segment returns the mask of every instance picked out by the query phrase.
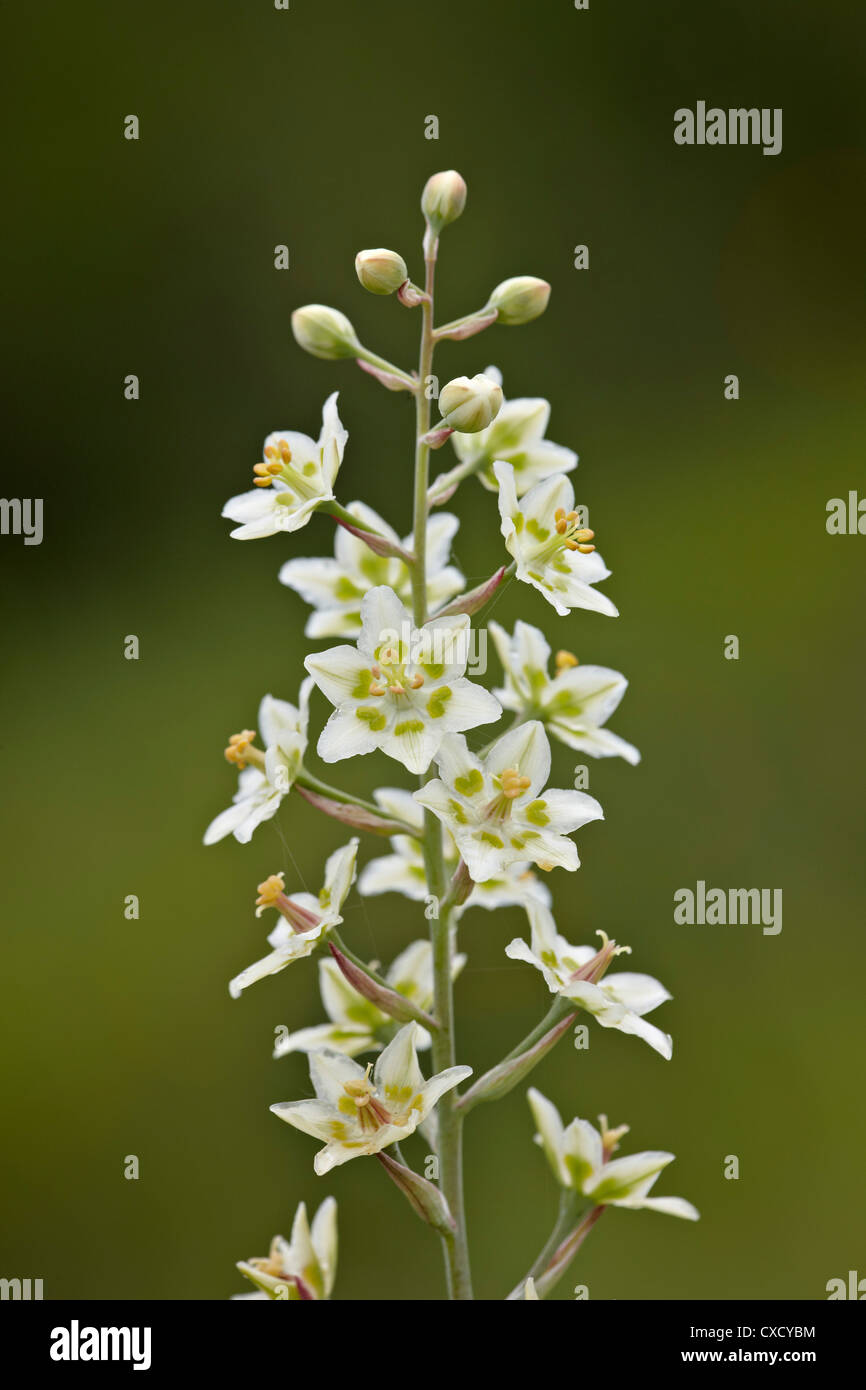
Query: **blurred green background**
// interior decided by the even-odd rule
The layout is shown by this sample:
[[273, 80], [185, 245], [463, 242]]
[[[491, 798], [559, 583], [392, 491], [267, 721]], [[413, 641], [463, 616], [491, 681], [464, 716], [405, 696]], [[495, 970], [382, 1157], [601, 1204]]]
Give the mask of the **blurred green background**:
[[[622, 616], [558, 619], [533, 590], [512, 584], [494, 615], [533, 621], [583, 659], [623, 669], [632, 685], [611, 727], [643, 749], [643, 763], [591, 762], [591, 786], [607, 818], [580, 834], [581, 872], [552, 878], [560, 929], [580, 941], [600, 927], [634, 946], [633, 967], [659, 975], [676, 997], [654, 1017], [676, 1040], [670, 1065], [635, 1040], [593, 1027], [588, 1054], [563, 1044], [534, 1077], [565, 1114], [631, 1123], [630, 1144], [678, 1154], [658, 1186], [700, 1206], [697, 1227], [648, 1213], [608, 1213], [560, 1291], [585, 1282], [592, 1298], [824, 1298], [826, 1280], [863, 1266], [863, 538], [826, 535], [826, 500], [864, 486], [864, 17], [850, 3], [713, 5], [446, 3], [291, 3], [200, 3], [42, 5], [9, 13], [3, 367], [8, 423], [5, 495], [45, 497], [44, 544], [4, 536], [3, 1042], [2, 1275], [44, 1278], [46, 1298], [223, 1298], [244, 1288], [233, 1261], [263, 1252], [301, 1200], [340, 1199], [340, 1299], [439, 1297], [440, 1251], [377, 1166], [356, 1161], [322, 1181], [311, 1170], [315, 1143], [276, 1122], [267, 1105], [309, 1093], [304, 1058], [270, 1059], [274, 1029], [320, 1021], [315, 969], [298, 967], [230, 1001], [226, 981], [261, 952], [265, 925], [252, 916], [255, 883], [283, 867], [290, 887], [317, 883], [323, 859], [346, 835], [293, 797], [248, 845], [201, 846], [202, 830], [235, 789], [221, 752], [228, 732], [252, 725], [263, 692], [297, 698], [306, 608], [275, 576], [289, 554], [331, 553], [332, 523], [319, 518], [297, 537], [238, 546], [219, 515], [276, 427], [317, 432], [322, 399], [336, 387], [350, 436], [339, 496], [364, 498], [408, 531], [410, 408], [352, 367], [305, 358], [289, 336], [290, 310], [308, 300], [337, 304], [378, 352], [414, 363], [417, 317], [359, 289], [352, 264], [360, 246], [395, 246], [419, 277], [420, 187], [433, 170], [457, 166], [469, 182], [467, 213], [442, 240], [439, 321], [477, 306], [504, 276], [531, 272], [553, 282], [549, 312], [535, 324], [444, 346], [436, 362], [442, 378], [499, 364], [508, 395], [545, 394], [553, 404], [550, 438], [578, 449], [577, 496], [589, 506]], [[467, 1121], [467, 1190], [477, 1295], [500, 1298], [529, 1265], [553, 1221], [556, 1197], [521, 1088]], [[538, 976], [502, 955], [523, 916], [472, 911], [463, 921], [459, 1060], [485, 1069], [535, 1024], [548, 997]], [[673, 110], [696, 103], [784, 108], [784, 149], [675, 147]], [[784, 931], [673, 925], [673, 892], [702, 878], [714, 886], [783, 888]], [[352, 898], [343, 931], [356, 950], [386, 960], [423, 929], [420, 910], [401, 899]], [[494, 499], [471, 481], [451, 504], [462, 519], [454, 553], [471, 581], [487, 576], [503, 557]], [[370, 758], [338, 769], [351, 788], [410, 781], [397, 765]], [[554, 784], [567, 785], [578, 756], [556, 747]], [[123, 400], [125, 374], [141, 376], [141, 400]], [[122, 139], [126, 114], [140, 116], [140, 142]], [[740, 401], [723, 399], [725, 374], [740, 375]], [[290, 246], [291, 270], [273, 269], [275, 244]], [[140, 894], [141, 920], [124, 920], [126, 894]], [[590, 270], [572, 269], [576, 244], [590, 246]], [[122, 659], [128, 633], [140, 636], [140, 661]], [[739, 635], [740, 661], [723, 659], [725, 635]], [[127, 1154], [140, 1157], [140, 1180], [123, 1179]], [[740, 1157], [739, 1181], [722, 1177], [727, 1154]], [[440, 120], [439, 142], [423, 138], [428, 113]], [[314, 733], [329, 711], [316, 695]]]

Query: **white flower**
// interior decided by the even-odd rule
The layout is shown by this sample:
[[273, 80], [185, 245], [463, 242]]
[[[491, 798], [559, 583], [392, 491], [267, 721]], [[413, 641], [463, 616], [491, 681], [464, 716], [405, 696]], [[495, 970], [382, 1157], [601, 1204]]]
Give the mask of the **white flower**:
[[[400, 558], [377, 556], [364, 542], [343, 527], [337, 526], [335, 541], [335, 558], [298, 558], [287, 561], [279, 571], [280, 582], [296, 591], [314, 610], [307, 621], [305, 632], [309, 638], [354, 637], [361, 629], [360, 610], [362, 597], [372, 586], [389, 585], [404, 602], [411, 598], [411, 579], [408, 567]], [[431, 612], [442, 606], [464, 588], [464, 576], [448, 563], [451, 544], [459, 525], [457, 518], [447, 513], [435, 513], [427, 523], [427, 600]], [[363, 524], [412, 552], [412, 535], [401, 541], [396, 532], [371, 508], [356, 500], [346, 509]]]
[[565, 1129], [556, 1107], [536, 1089], [530, 1088], [528, 1098], [538, 1130], [536, 1141], [542, 1146], [559, 1183], [590, 1199], [594, 1205], [611, 1205], [633, 1209], [649, 1209], [690, 1220], [699, 1220], [699, 1214], [692, 1204], [679, 1197], [651, 1197], [647, 1195], [664, 1167], [674, 1160], [675, 1155], [662, 1151], [646, 1151], [611, 1160], [609, 1156], [628, 1127], [624, 1126], [609, 1132], [605, 1116], [600, 1117], [602, 1132], [583, 1119], [574, 1119]]
[[[352, 987], [333, 958], [319, 961], [319, 979], [322, 1001], [331, 1022], [297, 1031], [280, 1040], [273, 1051], [275, 1059], [294, 1052], [310, 1052], [328, 1049], [354, 1057], [364, 1052], [380, 1051], [383, 1045], [378, 1033], [394, 1024], [391, 1018]], [[418, 940], [410, 944], [392, 963], [385, 976], [390, 987], [424, 1011], [429, 1011], [434, 997], [432, 946], [428, 940]], [[423, 1050], [431, 1047], [431, 1037], [425, 1029], [419, 1027], [416, 1042], [417, 1049]], [[452, 963], [452, 977], [456, 978], [465, 963], [466, 955], [456, 955]]]
[[319, 1176], [355, 1157], [374, 1154], [411, 1134], [432, 1111], [439, 1098], [471, 1074], [471, 1067], [453, 1066], [425, 1081], [419, 1068], [416, 1050], [418, 1025], [413, 1022], [403, 1027], [378, 1057], [372, 1075], [352, 1059], [338, 1052], [323, 1051], [310, 1053], [310, 1075], [317, 1099], [274, 1104], [270, 1108], [277, 1116], [302, 1131], [326, 1142], [314, 1159], [314, 1169]]
[[610, 572], [590, 543], [593, 533], [583, 528], [574, 507], [574, 491], [569, 478], [559, 474], [536, 483], [518, 503], [514, 471], [509, 463], [495, 462], [494, 470], [499, 486], [499, 505], [502, 533], [507, 549], [515, 560], [518, 578], [536, 587], [562, 617], [575, 607], [615, 616], [619, 613], [610, 599], [591, 586], [609, 577]]
[[[389, 892], [398, 892], [415, 901], [426, 901], [428, 890], [422, 840], [424, 829], [423, 809], [409, 791], [393, 788], [382, 788], [374, 791], [374, 797], [386, 815], [399, 818], [416, 830], [416, 834], [395, 836], [390, 841], [393, 853], [370, 860], [359, 876], [358, 891], [363, 896], [373, 896]], [[461, 906], [451, 909], [455, 921], [467, 909], [475, 906], [490, 910], [506, 906], [523, 905], [528, 897], [534, 897], [542, 903], [550, 904], [550, 892], [531, 870], [525, 861], [509, 865], [493, 878], [475, 884], [469, 897]], [[460, 855], [452, 836], [443, 825], [442, 829], [445, 870], [449, 877], [457, 867]]]
[[436, 759], [441, 777], [428, 783], [414, 795], [421, 804], [430, 808], [450, 831], [476, 884], [497, 876], [512, 862], [530, 861], [546, 869], [559, 866], [576, 871], [580, 862], [575, 844], [566, 836], [590, 821], [604, 818], [600, 803], [583, 792], [545, 788], [550, 769], [550, 747], [541, 722], [530, 721], [498, 738], [482, 762], [468, 750], [465, 738], [453, 736], [444, 741]]
[[504, 950], [510, 959], [525, 961], [541, 971], [551, 993], [558, 994], [592, 1015], [602, 1026], [640, 1037], [666, 1059], [672, 1056], [672, 1041], [670, 1036], [645, 1020], [644, 1015], [672, 997], [661, 983], [649, 975], [620, 971], [608, 976], [605, 972], [611, 960], [625, 948], [617, 947], [600, 931], [604, 944], [599, 951], [590, 946], [574, 946], [558, 933], [555, 922], [549, 910], [541, 904], [530, 902], [526, 908], [531, 928], [531, 945], [516, 937]]
[[579, 664], [571, 652], [559, 651], [556, 657], [556, 675], [551, 679], [548, 673], [550, 646], [539, 628], [517, 620], [512, 638], [497, 622], [490, 621], [488, 627], [505, 671], [505, 687], [494, 691], [503, 708], [540, 719], [554, 736], [570, 747], [597, 757], [621, 756], [633, 765], [640, 761], [640, 752], [626, 741], [602, 727], [620, 703], [628, 684], [624, 676], [609, 668]]
[[256, 734], [252, 731], [232, 736], [225, 756], [239, 768], [238, 790], [233, 799], [233, 804], [214, 819], [205, 831], [204, 844], [212, 845], [231, 833], [241, 843], [248, 843], [257, 826], [275, 815], [283, 798], [290, 790], [300, 770], [307, 743], [309, 699], [314, 682], [308, 678], [301, 684], [298, 707], [268, 695], [260, 702], [258, 725], [265, 748], [264, 754], [250, 745]]
[[307, 1218], [305, 1204], [301, 1202], [296, 1211], [289, 1243], [280, 1234], [273, 1238], [268, 1256], [238, 1262], [237, 1267], [262, 1293], [251, 1295], [236, 1295], [235, 1299], [263, 1297], [280, 1301], [320, 1300], [329, 1298], [334, 1284], [337, 1260], [337, 1203], [333, 1197], [327, 1197], [320, 1206], [310, 1227]]
[[259, 885], [257, 916], [267, 907], [275, 906], [281, 915], [280, 921], [266, 939], [273, 948], [271, 953], [248, 967], [229, 983], [229, 993], [236, 999], [246, 987], [264, 977], [278, 973], [294, 961], [312, 955], [331, 928], [343, 922], [340, 911], [354, 880], [358, 839], [354, 838], [331, 854], [326, 863], [324, 885], [317, 897], [305, 892], [289, 895], [284, 894], [283, 874], [273, 875]]
[[336, 402], [338, 393], [334, 392], [326, 401], [323, 408], [321, 432], [317, 441], [304, 434], [293, 431], [275, 431], [266, 438], [264, 448], [264, 462], [254, 466], [261, 486], [229, 499], [221, 515], [240, 524], [230, 535], [238, 539], [251, 539], [301, 529], [320, 504], [334, 500], [333, 486], [341, 463], [348, 435], [339, 418]]
[[324, 695], [336, 707], [318, 740], [318, 754], [328, 763], [381, 750], [402, 763], [411, 773], [424, 773], [446, 735], [496, 720], [502, 712], [498, 702], [491, 694], [463, 676], [468, 661], [470, 620], [466, 614], [434, 619], [419, 629], [412, 624], [409, 613], [391, 588], [381, 585], [366, 592], [361, 604], [362, 629], [356, 647], [340, 646], [306, 658], [305, 666]]
[[[450, 439], [461, 464], [478, 463], [478, 478], [489, 491], [497, 491], [498, 483], [493, 470], [494, 462], [500, 460], [513, 465], [516, 494], [521, 496], [536, 483], [553, 474], [569, 472], [577, 466], [578, 456], [573, 450], [544, 439], [550, 416], [550, 404], [545, 398], [519, 398], [505, 401], [493, 423], [481, 432], [470, 434], [455, 432]], [[493, 366], [485, 368], [485, 375], [501, 384], [501, 373]]]

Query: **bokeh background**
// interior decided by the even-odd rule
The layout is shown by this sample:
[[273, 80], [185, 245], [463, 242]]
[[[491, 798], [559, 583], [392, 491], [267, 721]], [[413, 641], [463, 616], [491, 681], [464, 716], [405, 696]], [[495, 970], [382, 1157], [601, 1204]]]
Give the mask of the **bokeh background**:
[[[290, 886], [311, 885], [344, 832], [293, 798], [247, 845], [201, 846], [202, 830], [235, 788], [221, 751], [229, 731], [253, 724], [262, 693], [297, 696], [305, 607], [275, 576], [289, 554], [331, 552], [332, 523], [319, 518], [296, 538], [237, 545], [219, 515], [224, 499], [243, 488], [269, 429], [317, 430], [322, 399], [336, 386], [351, 438], [339, 485], [410, 529], [409, 407], [350, 366], [305, 358], [289, 335], [291, 308], [312, 300], [339, 305], [368, 344], [406, 364], [414, 361], [417, 318], [357, 286], [352, 259], [360, 246], [393, 245], [419, 274], [420, 187], [437, 168], [459, 167], [470, 185], [467, 212], [442, 241], [439, 321], [475, 307], [502, 277], [532, 272], [554, 284], [543, 319], [441, 349], [442, 378], [499, 364], [508, 394], [546, 394], [553, 406], [550, 437], [579, 450], [578, 498], [589, 505], [622, 616], [557, 619], [534, 591], [512, 584], [494, 615], [536, 621], [583, 659], [623, 669], [632, 685], [611, 726], [643, 749], [642, 765], [591, 763], [591, 786], [607, 816], [579, 836], [583, 868], [552, 881], [561, 929], [579, 941], [600, 927], [634, 946], [633, 966], [659, 975], [676, 997], [655, 1018], [675, 1035], [670, 1065], [634, 1040], [593, 1028], [588, 1054], [563, 1044], [534, 1077], [565, 1113], [630, 1122], [634, 1147], [669, 1147], [679, 1156], [658, 1187], [693, 1199], [704, 1215], [697, 1227], [645, 1213], [612, 1212], [592, 1235], [559, 1296], [586, 1282], [592, 1298], [824, 1298], [826, 1280], [863, 1266], [863, 537], [826, 535], [826, 500], [864, 488], [864, 16], [851, 3], [711, 5], [460, 3], [208, 3], [71, 6], [50, 2], [7, 12], [7, 120], [3, 380], [8, 415], [4, 495], [45, 497], [42, 547], [3, 537], [3, 1011], [2, 1275], [44, 1278], [46, 1297], [223, 1299], [244, 1287], [232, 1266], [287, 1229], [297, 1200], [340, 1199], [340, 1299], [439, 1297], [440, 1251], [377, 1167], [356, 1161], [323, 1182], [312, 1174], [313, 1142], [275, 1121], [268, 1103], [309, 1093], [304, 1059], [270, 1060], [274, 1029], [320, 1020], [315, 969], [296, 968], [230, 1001], [226, 981], [261, 952], [264, 931], [251, 912], [256, 881], [283, 867]], [[553, 1221], [556, 1198], [521, 1089], [467, 1121], [467, 1191], [478, 1296], [500, 1298], [530, 1263]], [[463, 920], [469, 963], [458, 989], [460, 1059], [483, 1070], [531, 1028], [547, 1001], [540, 978], [502, 955], [523, 917], [474, 911]], [[696, 103], [784, 108], [784, 149], [675, 147], [673, 110]], [[673, 892], [701, 878], [716, 886], [783, 888], [784, 928], [674, 926]], [[387, 960], [423, 927], [419, 910], [399, 898], [352, 899], [343, 932], [357, 950]], [[470, 580], [487, 576], [503, 556], [494, 499], [473, 482], [459, 493], [456, 557]], [[399, 766], [370, 758], [339, 769], [353, 789], [402, 780]], [[583, 759], [557, 748], [555, 785]], [[127, 113], [141, 118], [139, 143], [122, 139]], [[124, 401], [123, 378], [140, 375], [141, 400]], [[723, 399], [725, 374], [739, 374], [740, 401]], [[290, 246], [291, 270], [274, 270], [275, 244]], [[126, 894], [140, 895], [140, 921], [123, 919]], [[572, 269], [576, 244], [590, 246], [590, 270]], [[128, 633], [140, 637], [140, 661], [122, 658]], [[740, 660], [723, 659], [726, 635], [740, 637]], [[127, 1154], [140, 1157], [140, 1180], [123, 1179]], [[740, 1157], [740, 1180], [723, 1179], [728, 1154]], [[439, 142], [423, 138], [428, 113], [440, 120]]]

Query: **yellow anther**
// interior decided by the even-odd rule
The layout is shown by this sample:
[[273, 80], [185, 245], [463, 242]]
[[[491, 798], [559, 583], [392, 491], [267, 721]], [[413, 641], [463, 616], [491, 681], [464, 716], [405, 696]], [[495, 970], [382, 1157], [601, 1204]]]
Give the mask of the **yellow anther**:
[[270, 445], [265, 448], [264, 453], [266, 459], [276, 459], [278, 455], [278, 452], [275, 446]]
[[579, 513], [573, 510], [567, 513], [566, 518], [568, 522], [573, 523], [579, 519]]
[[261, 477], [269, 474], [270, 470], [268, 465], [260, 461], [253, 466], [253, 472]]
[[594, 552], [596, 548], [593, 544], [580, 544], [575, 547], [581, 554], [588, 554]]
[[586, 528], [582, 528], [575, 533], [575, 539], [581, 543], [586, 543], [592, 541], [596, 535], [593, 530]]
[[[269, 907], [275, 907], [280, 896], [284, 894], [285, 890], [284, 873], [281, 872], [270, 876], [257, 885], [256, 908], [260, 910]], [[259, 910], [256, 915], [261, 915]]]
[[260, 477], [253, 478], [254, 486], [262, 487], [263, 488], [270, 487], [272, 481], [269, 476], [264, 478]]
[[286, 441], [282, 440], [279, 445], [279, 456], [284, 464], [287, 464], [291, 462], [292, 456], [291, 451]]
[[378, 665], [374, 664], [371, 668], [371, 673], [373, 677], [377, 680], [379, 680], [381, 676], [381, 671]]
[[382, 649], [380, 656], [381, 661], [386, 664], [390, 664], [399, 660], [399, 652], [394, 646], [389, 646]]
[[531, 784], [531, 779], [512, 767], [503, 771], [500, 777], [500, 783], [503, 795], [510, 800], [520, 796]]
[[623, 1125], [613, 1128], [609, 1128], [607, 1116], [601, 1113], [598, 1117], [605, 1161], [615, 1152], [619, 1145], [620, 1140], [629, 1132], [631, 1126]]
[[421, 673], [417, 673], [410, 682], [411, 689], [420, 689], [424, 684], [424, 678]]
[[272, 462], [267, 465], [267, 470], [270, 474], [275, 476], [282, 472], [282, 464], [276, 462]]
[[233, 763], [241, 770], [246, 766], [245, 756], [256, 736], [255, 730], [245, 730], [231, 736], [224, 752], [225, 759]]
[[563, 535], [568, 531], [568, 524], [564, 517], [562, 517], [556, 521], [555, 528], [558, 534]]
[[554, 516], [555, 521], [558, 522], [565, 519], [566, 514], [564, 508], [561, 507], [556, 509]]
[[555, 665], [558, 674], [565, 670], [576, 667], [579, 663], [578, 659], [574, 654], [569, 651], [562, 649], [557, 652], [555, 658]]
[[392, 693], [399, 696], [405, 695], [405, 688], [398, 680], [388, 685], [388, 690]]
[[369, 691], [370, 695], [377, 697], [384, 696], [386, 692], [386, 690], [384, 686], [377, 682], [373, 682], [370, 684]]

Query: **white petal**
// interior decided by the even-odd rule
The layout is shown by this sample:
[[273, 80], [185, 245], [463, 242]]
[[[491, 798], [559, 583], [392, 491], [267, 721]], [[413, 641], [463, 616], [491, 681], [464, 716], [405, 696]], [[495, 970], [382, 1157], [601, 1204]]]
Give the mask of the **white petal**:
[[400, 762], [410, 772], [420, 775], [427, 771], [439, 747], [443, 734], [409, 710], [404, 717], [396, 717], [391, 720], [390, 727], [381, 733], [378, 745], [386, 755]]
[[614, 1205], [630, 1209], [646, 1209], [653, 1210], [688, 1220], [696, 1221], [700, 1219], [700, 1214], [694, 1206], [684, 1199], [677, 1197], [658, 1197], [654, 1198], [628, 1198], [616, 1201]]
[[379, 856], [368, 862], [361, 872], [358, 883], [358, 891], [363, 896], [375, 896], [390, 892], [398, 892], [415, 901], [425, 901], [427, 894], [426, 876], [422, 865], [418, 868], [407, 858], [399, 854]]
[[359, 841], [358, 837], [353, 837], [348, 843], [334, 851], [326, 861], [324, 881], [324, 886], [319, 898], [320, 908], [330, 917], [338, 913], [354, 881], [356, 873], [356, 860]]
[[303, 663], [318, 687], [335, 707], [350, 699], [364, 699], [371, 680], [370, 662], [354, 647], [345, 644], [308, 656]]
[[424, 818], [412, 793], [403, 788], [380, 788], [374, 791], [374, 799], [386, 815], [402, 821], [417, 831], [420, 836], [424, 832]]
[[543, 791], [541, 798], [544, 803], [544, 812], [549, 817], [551, 830], [565, 833], [569, 833], [591, 822], [604, 819], [603, 809], [595, 798], [584, 792], [550, 788]]
[[361, 756], [374, 751], [380, 746], [380, 735], [372, 731], [368, 723], [357, 718], [354, 712], [342, 712], [336, 709], [321, 732], [317, 745], [317, 752], [324, 761], [330, 763], [339, 761], [350, 757]]
[[[448, 681], [447, 689], [452, 693], [444, 706], [444, 714], [436, 723], [443, 732], [454, 733], [473, 728], [486, 723], [496, 722], [502, 715], [502, 708], [495, 696], [479, 685], [463, 677]], [[443, 688], [438, 685], [431, 689], [431, 698], [435, 699], [436, 691]]]
[[400, 644], [410, 638], [414, 629], [408, 611], [390, 587], [380, 585], [366, 591], [361, 606], [362, 633], [358, 641], [358, 650], [371, 661], [375, 661], [377, 652], [386, 642]]
[[443, 1094], [455, 1087], [472, 1075], [472, 1068], [464, 1065], [458, 1065], [446, 1069], [430, 1078], [421, 1088], [422, 1104], [419, 1120], [427, 1117]]
[[328, 1197], [320, 1204], [312, 1224], [311, 1239], [323, 1277], [325, 1297], [329, 1296], [332, 1290], [336, 1273], [338, 1244], [337, 1229], [337, 1203], [333, 1197]]
[[531, 1087], [526, 1093], [538, 1133], [538, 1137], [550, 1165], [558, 1182], [564, 1186], [569, 1186], [569, 1175], [562, 1162], [563, 1126], [560, 1115], [555, 1105], [536, 1089]]
[[612, 1160], [602, 1166], [595, 1176], [587, 1180], [583, 1186], [584, 1193], [598, 1202], [623, 1199], [632, 1195], [636, 1186], [645, 1184], [648, 1178], [653, 1178], [675, 1158], [673, 1154], [661, 1151], [647, 1151]]
[[424, 1084], [416, 1053], [416, 1040], [418, 1025], [413, 1021], [402, 1027], [378, 1058], [374, 1070], [374, 1082], [387, 1098], [391, 1098], [393, 1092], [400, 1092], [407, 1088], [418, 1092]]
[[294, 1053], [309, 1053], [323, 1049], [342, 1052], [350, 1058], [375, 1049], [379, 1046], [369, 1029], [360, 1024], [346, 1024], [328, 1023], [299, 1030], [288, 1035], [276, 1044], [273, 1054], [275, 1059]]
[[486, 761], [486, 767], [491, 776], [500, 774], [507, 769], [517, 769], [521, 774], [530, 778], [530, 787], [520, 797], [521, 802], [535, 798], [546, 783], [549, 775], [551, 758], [549, 742], [540, 720], [532, 720], [504, 734], [492, 747]]
[[[283, 564], [278, 575], [279, 582], [295, 591], [308, 603], [317, 608], [331, 608], [345, 601], [337, 597], [338, 584], [346, 579], [343, 571], [336, 559], [324, 558], [304, 558], [291, 559]], [[362, 596], [358, 593], [358, 606]]]
[[329, 1106], [318, 1100], [302, 1100], [302, 1101], [271, 1104], [269, 1108], [277, 1117], [315, 1138], [329, 1141], [333, 1136], [333, 1129], [335, 1122], [339, 1122], [342, 1117]]
[[585, 1191], [587, 1182], [595, 1171], [601, 1168], [603, 1161], [603, 1143], [600, 1133], [587, 1121], [575, 1118], [566, 1129], [563, 1138], [563, 1165], [569, 1176], [569, 1185], [581, 1191]]
[[655, 978], [645, 974], [622, 971], [616, 971], [605, 976], [600, 984], [601, 990], [636, 1014], [644, 1015], [672, 997], [665, 987]]
[[[448, 513], [442, 513], [437, 511], [428, 519], [426, 537], [426, 552], [428, 577], [445, 568], [448, 562], [452, 543], [460, 524], [458, 518]], [[411, 550], [412, 542], [410, 535], [406, 540], [406, 547]]]
[[346, 1083], [357, 1082], [365, 1077], [365, 1069], [353, 1060], [335, 1051], [324, 1051], [310, 1054], [310, 1078], [318, 1100], [324, 1103], [336, 1110], [345, 1095], [344, 1087]]

